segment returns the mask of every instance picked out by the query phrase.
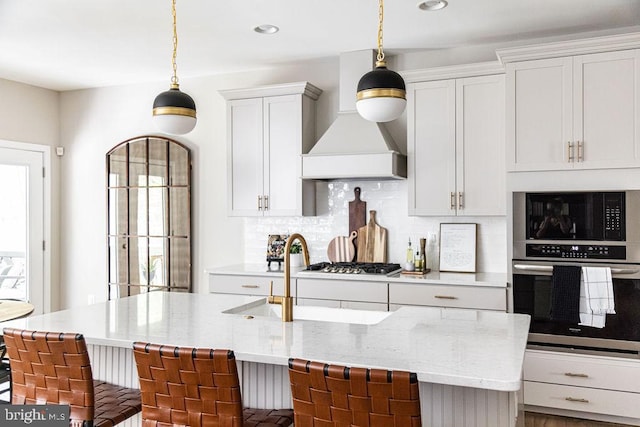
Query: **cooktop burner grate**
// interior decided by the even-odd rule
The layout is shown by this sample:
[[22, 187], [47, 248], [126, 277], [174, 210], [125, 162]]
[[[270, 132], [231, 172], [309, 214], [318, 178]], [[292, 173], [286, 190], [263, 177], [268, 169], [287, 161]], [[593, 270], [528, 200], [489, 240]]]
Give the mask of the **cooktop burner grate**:
[[306, 270], [327, 273], [358, 274], [379, 274], [384, 275], [393, 273], [400, 270], [401, 268], [400, 264], [392, 263], [373, 263], [351, 262], [339, 262], [335, 263], [325, 262], [318, 263], [309, 265]]

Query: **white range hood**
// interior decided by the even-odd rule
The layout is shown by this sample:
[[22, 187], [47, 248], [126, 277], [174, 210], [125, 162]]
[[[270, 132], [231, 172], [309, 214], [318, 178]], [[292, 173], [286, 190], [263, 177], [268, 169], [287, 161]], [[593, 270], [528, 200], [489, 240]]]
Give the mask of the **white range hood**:
[[372, 50], [344, 53], [340, 55], [340, 111], [336, 119], [307, 155], [302, 155], [302, 179], [406, 179], [407, 161], [406, 156], [400, 153], [395, 142], [383, 124], [367, 121], [358, 114], [355, 107], [357, 84], [361, 76], [372, 70], [376, 53]]

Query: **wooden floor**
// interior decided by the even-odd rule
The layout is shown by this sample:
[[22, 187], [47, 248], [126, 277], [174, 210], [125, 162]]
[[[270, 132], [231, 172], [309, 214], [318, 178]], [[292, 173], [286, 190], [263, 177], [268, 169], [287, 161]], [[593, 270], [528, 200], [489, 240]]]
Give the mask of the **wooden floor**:
[[626, 425], [578, 419], [562, 417], [550, 415], [526, 412], [525, 417], [525, 427], [625, 427]]

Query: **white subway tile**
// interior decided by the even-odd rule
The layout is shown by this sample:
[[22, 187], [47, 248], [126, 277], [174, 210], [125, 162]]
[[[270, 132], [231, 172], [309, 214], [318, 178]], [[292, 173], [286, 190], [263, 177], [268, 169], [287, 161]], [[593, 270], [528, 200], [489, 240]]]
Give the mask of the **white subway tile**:
[[318, 212], [325, 212], [317, 217], [253, 217], [245, 218], [244, 236], [245, 244], [245, 263], [258, 263], [265, 262], [266, 245], [269, 234], [282, 234], [298, 232], [304, 236], [309, 246], [311, 262], [327, 261], [326, 249], [332, 238], [341, 235], [348, 235], [348, 203], [354, 199], [354, 187], [361, 187], [361, 199], [367, 203], [367, 210], [377, 210], [377, 222], [388, 230], [388, 241], [387, 254], [390, 262], [403, 262], [406, 254], [407, 240], [411, 239], [413, 249], [417, 248], [421, 237], [427, 238], [427, 261], [430, 268], [437, 269], [439, 252], [438, 248], [440, 223], [453, 222], [469, 222], [478, 224], [477, 263], [478, 271], [491, 272], [507, 272], [506, 217], [408, 217], [407, 182], [402, 180], [389, 181], [335, 181], [318, 184]]

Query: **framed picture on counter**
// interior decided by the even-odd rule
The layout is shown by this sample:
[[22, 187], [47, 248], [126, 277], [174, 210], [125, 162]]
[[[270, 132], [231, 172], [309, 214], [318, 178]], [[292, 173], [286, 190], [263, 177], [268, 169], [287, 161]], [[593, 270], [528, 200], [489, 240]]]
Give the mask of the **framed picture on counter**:
[[440, 226], [440, 258], [439, 271], [462, 272], [476, 272], [476, 253], [477, 231], [477, 224], [473, 223], [442, 223]]

